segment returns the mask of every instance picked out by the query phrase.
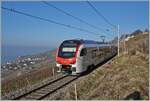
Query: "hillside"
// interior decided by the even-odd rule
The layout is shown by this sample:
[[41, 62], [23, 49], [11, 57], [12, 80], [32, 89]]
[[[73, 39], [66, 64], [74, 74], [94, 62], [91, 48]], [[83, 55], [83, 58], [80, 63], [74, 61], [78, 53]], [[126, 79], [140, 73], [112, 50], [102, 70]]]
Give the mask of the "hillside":
[[[148, 52], [148, 34], [142, 33], [137, 35], [136, 35], [132, 38], [125, 42], [127, 43], [121, 42], [120, 49], [121, 49], [121, 53], [119, 57], [115, 57], [113, 60], [106, 64], [94, 70], [94, 71], [87, 75], [82, 77], [76, 81], [78, 99], [85, 100], [107, 100], [112, 99], [110, 100], [127, 99], [149, 99], [149, 89], [148, 91], [149, 83], [149, 65], [148, 59], [149, 61]], [[54, 97], [54, 99], [59, 99], [70, 100], [75, 99], [74, 88], [74, 82], [72, 85], [58, 93], [58, 96]]]
[[[74, 83], [76, 83], [77, 87], [77, 91], [78, 99], [85, 100], [106, 100], [131, 99], [129, 98], [138, 99], [149, 99], [148, 87], [149, 83], [148, 78], [148, 66], [149, 62], [148, 61], [149, 59], [148, 54], [149, 56], [148, 41], [149, 41], [148, 34], [144, 33], [139, 34], [132, 37], [130, 36], [120, 41], [120, 55], [118, 58], [117, 56], [107, 63], [101, 66], [97, 66], [97, 68], [89, 73], [89, 74], [81, 76], [76, 82], [73, 82], [66, 87], [57, 92], [57, 96], [53, 96], [53, 98], [47, 98], [48, 100], [51, 99], [72, 100], [75, 99], [74, 88]], [[47, 59], [47, 60], [43, 62], [38, 66], [43, 68], [36, 68], [31, 71], [27, 73], [24, 73], [24, 75], [12, 77], [8, 80], [4, 80], [2, 83], [2, 95], [4, 95], [9, 92], [11, 92], [20, 89], [24, 87], [30, 86], [36, 83], [39, 83], [53, 75], [53, 68], [56, 64], [52, 63]], [[54, 59], [56, 51], [53, 51], [49, 54], [49, 52], [43, 54], [47, 54], [51, 55]]]
[[2, 96], [8, 93], [10, 93], [20, 89], [24, 87], [30, 86], [37, 83], [41, 82], [41, 81], [50, 77], [53, 75], [53, 68], [51, 67], [55, 67], [55, 58], [56, 50], [51, 50], [53, 51], [50, 51], [38, 54], [33, 55], [29, 55], [20, 57], [20, 60], [23, 60], [27, 58], [41, 58], [45, 57], [44, 60], [41, 61], [34, 64], [30, 66], [26, 66], [28, 67], [26, 68], [33, 67], [35, 68], [31, 69], [24, 70], [22, 66], [21, 69], [15, 70], [10, 70], [5, 73], [2, 73], [3, 77], [4, 76], [1, 81], [1, 89], [2, 87], [1, 92]]

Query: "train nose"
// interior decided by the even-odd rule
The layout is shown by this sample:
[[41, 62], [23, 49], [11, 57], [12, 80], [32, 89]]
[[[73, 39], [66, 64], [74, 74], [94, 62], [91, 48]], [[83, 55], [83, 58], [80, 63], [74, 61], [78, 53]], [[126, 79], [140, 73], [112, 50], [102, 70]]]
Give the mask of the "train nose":
[[75, 64], [76, 60], [75, 58], [63, 59], [65, 58], [57, 58], [57, 62], [63, 65]]
[[71, 60], [70, 58], [70, 64], [75, 64], [76, 60], [76, 58], [72, 58]]

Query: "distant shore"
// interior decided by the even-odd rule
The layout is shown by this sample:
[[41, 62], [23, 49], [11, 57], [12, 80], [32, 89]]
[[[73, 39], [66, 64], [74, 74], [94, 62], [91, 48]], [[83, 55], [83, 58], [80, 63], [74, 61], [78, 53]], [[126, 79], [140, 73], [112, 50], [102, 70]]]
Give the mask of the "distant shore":
[[20, 47], [6, 46], [8, 47], [5, 46], [3, 47], [2, 47], [1, 62], [3, 64], [7, 63], [8, 62], [14, 61], [18, 58], [16, 57], [22, 56], [33, 55], [43, 53], [47, 51], [50, 51], [56, 49], [54, 48], [47, 48], [33, 47]]

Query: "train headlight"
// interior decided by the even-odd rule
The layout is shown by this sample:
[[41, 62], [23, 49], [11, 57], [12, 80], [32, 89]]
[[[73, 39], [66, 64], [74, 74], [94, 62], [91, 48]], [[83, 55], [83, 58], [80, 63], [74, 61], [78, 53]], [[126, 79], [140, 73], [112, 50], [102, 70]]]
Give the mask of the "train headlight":
[[75, 58], [71, 59], [70, 60], [70, 64], [75, 64], [76, 60]]

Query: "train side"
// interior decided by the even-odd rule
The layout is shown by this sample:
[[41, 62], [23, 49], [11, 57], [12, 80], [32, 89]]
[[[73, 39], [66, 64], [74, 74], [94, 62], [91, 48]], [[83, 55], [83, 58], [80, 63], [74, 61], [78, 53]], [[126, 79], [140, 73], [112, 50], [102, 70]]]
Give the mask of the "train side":
[[[79, 40], [66, 40], [68, 41], [64, 41], [60, 46], [57, 52], [56, 59], [56, 67], [58, 68], [58, 72], [62, 72], [69, 73], [73, 75], [76, 75], [86, 71], [90, 68], [102, 62], [116, 54], [117, 54], [117, 49], [116, 47], [109, 44], [99, 43], [92, 41]], [[67, 45], [63, 45], [63, 43], [67, 43]], [[70, 44], [69, 45], [69, 41], [72, 43]]]

